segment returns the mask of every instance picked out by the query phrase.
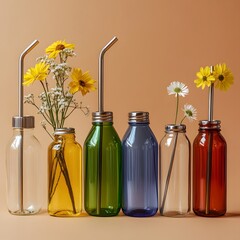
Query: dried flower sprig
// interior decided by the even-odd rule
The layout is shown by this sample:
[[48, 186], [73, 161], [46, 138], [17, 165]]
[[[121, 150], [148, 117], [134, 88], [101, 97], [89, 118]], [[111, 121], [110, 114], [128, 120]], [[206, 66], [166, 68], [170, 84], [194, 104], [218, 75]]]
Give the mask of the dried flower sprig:
[[[47, 47], [45, 51], [47, 55], [37, 59], [37, 64], [33, 67], [27, 70], [24, 76], [24, 81], [23, 85], [29, 86], [35, 82], [40, 82], [43, 89], [43, 91], [38, 97], [41, 103], [39, 106], [35, 103], [34, 95], [32, 94], [25, 96], [25, 102], [34, 106], [43, 117], [46, 123], [52, 126], [53, 130], [64, 127], [65, 120], [77, 109], [80, 109], [86, 116], [89, 112], [89, 108], [87, 106], [83, 106], [81, 101], [79, 105], [74, 98], [74, 96], [79, 90], [83, 96], [96, 89], [94, 85], [96, 81], [90, 76], [89, 72], [82, 73], [81, 68], [71, 68], [67, 63], [68, 58], [76, 55], [74, 51], [74, 45], [67, 43], [64, 41], [57, 41]], [[56, 85], [50, 89], [49, 82], [46, 78], [50, 76], [50, 74]], [[47, 129], [46, 124], [43, 127], [51, 137], [51, 135]], [[69, 78], [69, 76], [73, 79], [67, 84], [66, 82]]]

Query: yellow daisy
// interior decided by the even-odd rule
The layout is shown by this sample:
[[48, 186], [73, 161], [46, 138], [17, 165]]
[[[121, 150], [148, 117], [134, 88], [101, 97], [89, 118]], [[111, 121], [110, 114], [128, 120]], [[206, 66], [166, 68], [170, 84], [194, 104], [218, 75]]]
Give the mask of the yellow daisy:
[[51, 45], [46, 48], [45, 52], [50, 56], [47, 57], [52, 58], [56, 58], [59, 52], [60, 52], [66, 48], [70, 49], [74, 49], [74, 44], [69, 44], [64, 41], [60, 40], [58, 41], [57, 41], [51, 44]]
[[36, 80], [42, 81], [46, 79], [47, 75], [48, 75], [49, 65], [43, 62], [42, 62], [35, 64], [35, 67], [28, 69], [24, 76], [24, 80], [23, 85], [29, 86], [31, 84]]
[[204, 67], [206, 68], [201, 67], [200, 70], [200, 72], [197, 72], [196, 77], [197, 75], [198, 79], [194, 80], [194, 84], [195, 82], [197, 87], [202, 87], [203, 90], [205, 87], [206, 86], [210, 87], [210, 86], [215, 80], [214, 76], [212, 75], [210, 71], [210, 67], [208, 66]]
[[79, 68], [74, 68], [72, 73], [71, 76], [72, 80], [69, 84], [69, 92], [72, 94], [76, 93], [77, 91], [81, 91], [81, 92], [83, 96], [87, 94], [86, 93], [90, 92], [90, 90], [96, 90], [94, 84], [96, 81], [90, 76], [89, 72], [82, 73], [82, 70]]
[[216, 82], [215, 87], [221, 90], [226, 91], [227, 91], [232, 84], [233, 84], [234, 80], [233, 74], [231, 73], [230, 69], [227, 68], [226, 64], [217, 64], [214, 69], [214, 76], [216, 80]]

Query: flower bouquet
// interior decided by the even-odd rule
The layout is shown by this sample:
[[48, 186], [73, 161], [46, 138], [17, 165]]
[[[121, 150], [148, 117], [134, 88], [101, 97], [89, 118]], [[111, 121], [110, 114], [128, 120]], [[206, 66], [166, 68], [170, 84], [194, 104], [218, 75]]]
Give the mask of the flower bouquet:
[[[66, 208], [64, 212], [71, 212], [74, 216], [77, 212], [78, 206], [76, 206], [77, 190], [79, 192], [81, 188], [80, 180], [80, 169], [81, 149], [80, 145], [75, 142], [74, 138], [70, 136], [74, 134], [74, 128], [65, 128], [65, 121], [76, 109], [80, 109], [86, 116], [89, 111], [88, 107], [83, 106], [82, 102], [78, 103], [74, 97], [77, 92], [81, 92], [83, 96], [95, 89], [94, 85], [95, 81], [88, 72], [83, 73], [80, 68], [73, 68], [69, 66], [67, 62], [68, 58], [76, 55], [74, 51], [74, 45], [61, 41], [57, 41], [46, 48], [46, 55], [37, 59], [37, 64], [25, 72], [23, 85], [28, 86], [36, 82], [39, 83], [43, 90], [39, 95], [40, 104], [38, 105], [33, 94], [25, 95], [25, 102], [34, 106], [43, 117], [42, 127], [54, 141], [49, 148], [49, 174], [48, 203], [50, 207], [54, 204], [55, 212], [61, 211], [61, 207]], [[52, 133], [48, 130], [47, 125], [51, 127], [54, 132], [55, 139]], [[69, 203], [61, 206], [61, 200]], [[70, 76], [72, 81], [67, 83]], [[73, 167], [74, 160], [77, 167]], [[69, 139], [72, 139], [71, 146]]]

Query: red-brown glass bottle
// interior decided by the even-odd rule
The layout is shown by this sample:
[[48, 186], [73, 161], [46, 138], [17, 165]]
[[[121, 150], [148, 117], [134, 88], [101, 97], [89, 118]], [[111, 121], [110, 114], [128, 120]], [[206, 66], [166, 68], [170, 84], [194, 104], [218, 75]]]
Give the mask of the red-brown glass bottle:
[[224, 137], [220, 134], [221, 128], [219, 120], [209, 121], [205, 120], [199, 122], [199, 132], [193, 143], [193, 210], [195, 214], [199, 216], [210, 217], [216, 217], [224, 215], [226, 212], [226, 205], [227, 169], [227, 145]]

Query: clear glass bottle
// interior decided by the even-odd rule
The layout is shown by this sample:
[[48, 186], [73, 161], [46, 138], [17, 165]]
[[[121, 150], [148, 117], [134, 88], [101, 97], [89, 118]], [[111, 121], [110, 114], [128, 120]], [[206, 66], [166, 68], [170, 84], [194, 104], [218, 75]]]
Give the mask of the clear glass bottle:
[[210, 217], [216, 217], [224, 215], [226, 212], [226, 202], [227, 180], [227, 145], [224, 137], [220, 134], [221, 128], [219, 120], [211, 121], [204, 120], [199, 122], [199, 132], [194, 141], [193, 146], [193, 210], [195, 214], [199, 216]]
[[76, 142], [75, 137], [75, 128], [61, 128], [55, 130], [54, 135], [55, 137], [54, 142], [51, 143], [48, 149], [48, 211], [49, 215], [54, 216], [66, 217], [77, 216], [81, 215], [82, 209], [82, 148], [79, 143]]
[[160, 190], [161, 194], [160, 201], [160, 214], [164, 216], [179, 216], [188, 214], [190, 210], [191, 201], [191, 171], [190, 160], [191, 156], [190, 151], [190, 143], [186, 135], [186, 126], [182, 124], [178, 125], [171, 124], [165, 126], [165, 135], [160, 143], [160, 160]]
[[41, 209], [43, 200], [42, 198], [43, 194], [42, 181], [43, 180], [41, 151], [41, 147], [39, 142], [33, 133], [34, 127], [34, 116], [25, 116], [23, 117], [13, 117], [13, 135], [7, 147], [6, 161], [7, 177], [7, 201], [8, 209], [11, 214], [18, 215], [29, 215], [38, 213]]
[[93, 112], [93, 125], [88, 136], [85, 141], [84, 146], [85, 174], [85, 180], [84, 197], [85, 209], [88, 214], [94, 216], [114, 216], [119, 213], [121, 206], [121, 142], [118, 135], [113, 126], [113, 119], [112, 112]]
[[154, 135], [149, 126], [149, 112], [129, 112], [129, 127], [122, 141], [123, 155], [123, 196], [122, 209], [125, 215], [136, 217], [146, 217], [155, 215], [158, 209], [158, 144]]

